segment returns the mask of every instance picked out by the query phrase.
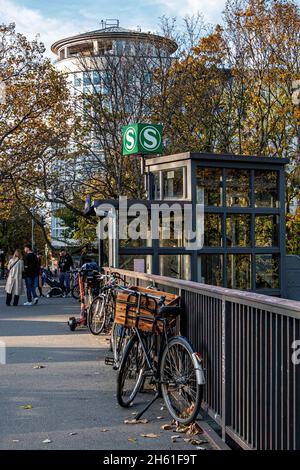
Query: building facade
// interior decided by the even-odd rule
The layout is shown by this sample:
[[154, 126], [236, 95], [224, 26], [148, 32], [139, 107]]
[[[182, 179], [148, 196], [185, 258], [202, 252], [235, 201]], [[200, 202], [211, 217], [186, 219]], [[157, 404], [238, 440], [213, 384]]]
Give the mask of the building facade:
[[[62, 39], [55, 42], [51, 49], [56, 58], [55, 67], [66, 75], [72, 94], [80, 96], [86, 93], [92, 93], [96, 91], [106, 95], [110, 94], [109, 81], [109, 73], [105, 66], [105, 58], [109, 59], [116, 57], [134, 56], [137, 52], [150, 60], [153, 68], [157, 66], [161, 60], [168, 59], [177, 49], [177, 44], [171, 39], [148, 32], [134, 31], [120, 27], [118, 20], [108, 20], [102, 23], [102, 28], [97, 30]], [[67, 228], [60, 219], [52, 217], [52, 235], [53, 245], [66, 245], [66, 240], [63, 236]], [[97, 166], [97, 161], [83, 156], [77, 163], [78, 179], [84, 178], [86, 173], [92, 174], [94, 166]], [[93, 143], [93, 136], [91, 136], [93, 152], [101, 157], [102, 150], [96, 140]], [[53, 210], [57, 209], [56, 205]]]

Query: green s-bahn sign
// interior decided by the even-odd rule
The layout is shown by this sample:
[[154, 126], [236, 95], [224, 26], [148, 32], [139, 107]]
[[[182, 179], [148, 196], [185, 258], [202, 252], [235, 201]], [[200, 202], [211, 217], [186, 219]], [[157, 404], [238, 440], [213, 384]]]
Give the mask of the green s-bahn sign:
[[161, 154], [163, 149], [162, 132], [162, 125], [156, 124], [148, 124], [136, 123], [122, 128], [123, 134], [123, 155], [128, 155], [139, 154], [143, 155], [152, 154]]

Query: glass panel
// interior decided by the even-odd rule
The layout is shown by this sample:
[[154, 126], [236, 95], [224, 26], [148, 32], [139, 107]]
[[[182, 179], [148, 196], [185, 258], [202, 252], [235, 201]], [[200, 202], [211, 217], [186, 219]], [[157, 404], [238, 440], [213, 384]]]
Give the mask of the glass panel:
[[93, 71], [93, 81], [94, 85], [100, 85], [101, 81], [101, 77], [99, 72], [97, 71]]
[[159, 200], [161, 199], [160, 182], [160, 173], [158, 170], [157, 172], [153, 172], [153, 178], [154, 194], [154, 198], [155, 200]]
[[174, 217], [174, 213], [167, 217], [160, 217], [159, 236], [159, 243], [160, 247], [184, 247], [184, 227], [183, 223], [182, 216], [175, 220]]
[[270, 207], [275, 208], [279, 206], [278, 176], [278, 172], [274, 171], [270, 171], [257, 170], [255, 173], [255, 207]]
[[164, 199], [181, 198], [183, 197], [183, 186], [184, 168], [178, 168], [173, 170], [165, 170], [162, 172], [163, 176], [163, 195]]
[[91, 84], [91, 75], [87, 72], [83, 72], [83, 84], [86, 85], [86, 86]]
[[187, 280], [191, 280], [190, 257], [189, 255], [159, 255], [160, 269], [160, 275], [164, 276]]
[[222, 247], [222, 216], [218, 214], [209, 214], [205, 213], [204, 222], [204, 245], [211, 247]]
[[74, 86], [77, 87], [81, 87], [81, 76], [82, 75], [76, 74], [74, 76]]
[[234, 206], [242, 207], [246, 207], [250, 206], [251, 195], [250, 186], [250, 173], [248, 170], [230, 169], [226, 169], [226, 182], [227, 186], [226, 195], [226, 205], [230, 207], [236, 207]]
[[139, 272], [151, 273], [152, 271], [152, 256], [148, 255], [120, 255], [119, 258], [119, 268], [122, 269], [134, 271], [135, 270]]
[[222, 206], [222, 170], [218, 168], [205, 168], [197, 167], [197, 203], [202, 204], [206, 206]]
[[250, 215], [235, 214], [231, 214], [226, 216], [226, 232], [227, 246], [232, 247], [245, 247], [251, 245], [251, 220]]
[[214, 255], [208, 254], [210, 255], [202, 255], [198, 257], [198, 282], [221, 287], [223, 286], [223, 255], [217, 255], [219, 254]]
[[256, 255], [256, 288], [259, 289], [279, 288], [279, 256], [271, 254], [263, 254], [261, 255]]
[[251, 254], [232, 254], [228, 256], [228, 264], [227, 269], [228, 275], [228, 281], [227, 283], [229, 288], [244, 290], [245, 289], [251, 289]]
[[255, 218], [255, 243], [257, 247], [274, 247], [278, 246], [278, 220], [279, 220], [278, 216], [270, 215], [257, 215]]
[[[147, 239], [141, 238], [139, 238], [145, 234], [141, 233], [140, 232], [141, 228], [137, 218], [128, 216], [127, 219], [127, 233], [129, 233], [130, 226], [133, 231], [133, 232], [137, 232], [138, 239], [131, 238], [123, 239], [119, 238], [119, 244], [120, 248], [135, 248], [152, 247], [151, 233], [150, 223], [149, 219], [148, 222]], [[131, 234], [131, 236], [135, 236], [132, 233]], [[134, 221], [137, 220], [137, 222]]]
[[109, 240], [108, 238], [103, 240], [103, 255], [102, 266], [109, 266]]
[[117, 55], [122, 55], [123, 53], [124, 46], [124, 42], [120, 40], [119, 40], [115, 41], [115, 43], [116, 51]]

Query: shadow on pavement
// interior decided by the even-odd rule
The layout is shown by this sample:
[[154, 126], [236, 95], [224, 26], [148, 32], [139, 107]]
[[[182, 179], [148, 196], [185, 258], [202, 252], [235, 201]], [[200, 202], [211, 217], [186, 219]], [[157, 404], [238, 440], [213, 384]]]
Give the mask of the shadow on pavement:
[[90, 334], [90, 332], [86, 326], [86, 328], [78, 329], [73, 332], [71, 332], [67, 324], [69, 316], [80, 316], [71, 314], [66, 316], [65, 322], [61, 321], [50, 321], [35, 319], [21, 319], [17, 318], [11, 319], [0, 319], [0, 336], [10, 337], [43, 336], [58, 336], [62, 335], [79, 336]]
[[6, 353], [6, 365], [0, 365], [0, 370], [6, 366], [11, 364], [42, 363], [40, 364], [47, 363], [72, 362], [99, 361], [103, 360], [108, 353], [108, 348], [83, 348], [65, 347], [33, 347], [8, 347]]

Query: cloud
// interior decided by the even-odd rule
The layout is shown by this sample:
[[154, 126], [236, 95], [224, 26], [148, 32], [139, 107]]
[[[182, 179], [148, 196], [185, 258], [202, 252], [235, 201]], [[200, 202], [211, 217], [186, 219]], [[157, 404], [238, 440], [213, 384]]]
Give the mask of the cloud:
[[226, 0], [170, 0], [151, 0], [152, 5], [154, 3], [160, 7], [160, 8], [166, 16], [171, 15], [179, 16], [183, 17], [189, 15], [197, 13], [198, 11], [203, 14], [205, 19], [210, 22], [215, 22], [220, 20], [222, 12], [225, 6]]
[[[95, 9], [95, 4], [87, 0], [85, 8], [80, 9], [80, 2], [75, 2], [78, 8], [77, 12], [75, 6], [72, 16], [61, 15], [58, 2], [57, 13], [57, 17], [44, 13], [42, 5], [39, 9], [30, 8], [19, 4], [18, 0], [0, 0], [0, 23], [8, 23], [12, 22], [16, 23], [17, 31], [26, 35], [30, 39], [34, 39], [38, 34], [41, 41], [45, 44], [48, 56], [54, 58], [50, 50], [51, 45], [57, 40], [66, 37], [98, 28], [100, 24], [95, 25], [95, 20], [97, 17], [97, 9]], [[143, 0], [143, 8], [140, 8], [139, 2], [128, 0], [127, 5], [119, 6], [120, 0], [118, 2], [118, 15], [121, 20], [121, 25], [128, 28], [136, 29], [136, 25], [140, 25], [144, 31], [157, 29], [158, 17], [164, 15], [182, 17], [199, 11], [203, 13], [206, 20], [210, 22], [217, 22], [225, 5], [225, 0], [183, 0]], [[113, 11], [116, 11], [114, 0], [111, 0], [110, 7], [105, 6], [105, 14], [108, 8]]]
[[13, 1], [9, 0], [0, 0], [0, 22], [7, 24], [12, 22], [16, 23], [16, 27], [17, 31], [23, 33], [29, 39], [34, 39], [38, 33], [40, 40], [44, 43], [47, 49], [47, 55], [53, 58], [53, 56], [50, 51], [50, 47], [52, 43], [61, 38], [67, 37], [88, 30], [88, 25], [85, 26], [84, 22], [74, 22], [61, 20], [57, 18], [45, 17], [40, 10], [28, 8], [20, 5]]

